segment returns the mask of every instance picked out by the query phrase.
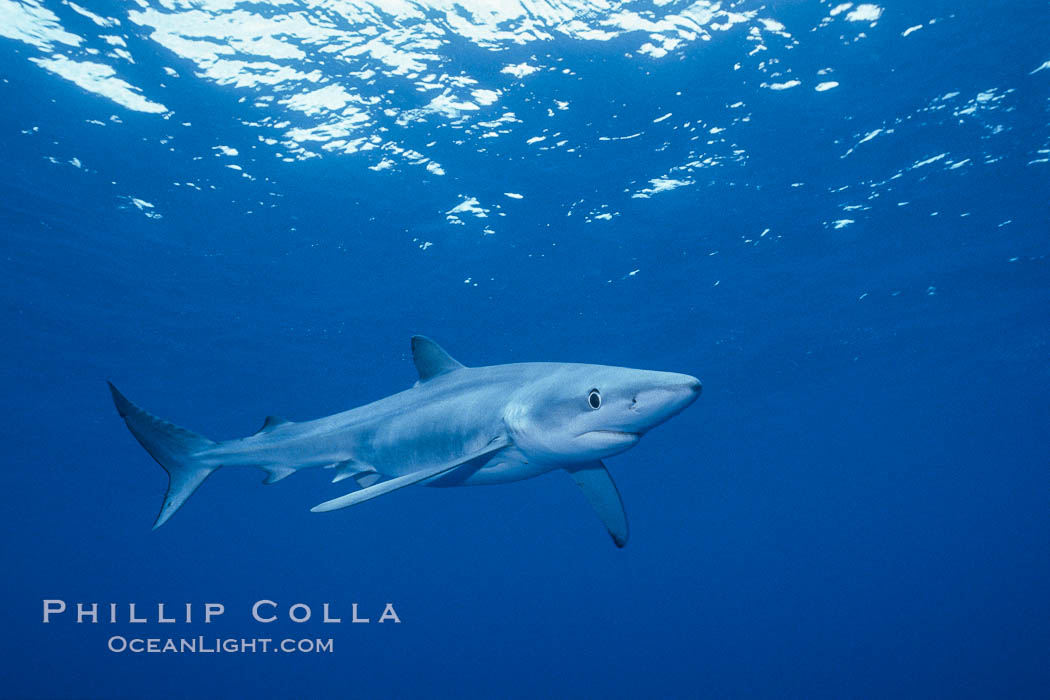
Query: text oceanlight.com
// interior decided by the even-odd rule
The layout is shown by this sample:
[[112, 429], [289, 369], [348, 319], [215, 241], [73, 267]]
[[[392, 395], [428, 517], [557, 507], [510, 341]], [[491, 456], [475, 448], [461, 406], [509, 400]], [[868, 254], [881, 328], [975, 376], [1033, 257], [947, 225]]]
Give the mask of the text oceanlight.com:
[[255, 653], [277, 652], [282, 653], [334, 653], [334, 642], [333, 638], [321, 639], [289, 639], [275, 640], [271, 638], [209, 638], [202, 636], [191, 638], [127, 638], [118, 634], [109, 638], [107, 646], [110, 651], [116, 653]]

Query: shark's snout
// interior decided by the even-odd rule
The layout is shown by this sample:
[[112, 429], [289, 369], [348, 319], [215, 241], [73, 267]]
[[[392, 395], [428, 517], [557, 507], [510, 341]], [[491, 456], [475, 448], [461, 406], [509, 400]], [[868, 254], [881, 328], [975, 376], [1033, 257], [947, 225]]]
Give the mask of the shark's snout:
[[648, 431], [684, 410], [700, 396], [702, 389], [702, 384], [699, 379], [688, 375], [670, 375], [667, 379], [656, 386], [646, 388], [638, 392], [633, 401], [632, 410], [639, 414], [640, 432]]
[[681, 408], [686, 407], [698, 398], [702, 391], [702, 382], [697, 378], [689, 375], [679, 374], [670, 374], [666, 381], [657, 386], [651, 388], [650, 391], [657, 392], [663, 392], [671, 402], [684, 402]]

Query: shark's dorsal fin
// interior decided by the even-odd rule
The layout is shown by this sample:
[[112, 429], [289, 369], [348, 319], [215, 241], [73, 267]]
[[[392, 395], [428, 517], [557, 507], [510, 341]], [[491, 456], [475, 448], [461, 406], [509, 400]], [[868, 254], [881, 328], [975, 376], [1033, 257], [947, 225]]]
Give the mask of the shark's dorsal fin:
[[454, 359], [442, 348], [438, 344], [426, 337], [417, 335], [412, 337], [412, 346], [413, 358], [420, 377], [420, 381], [424, 382], [438, 376], [465, 367]]
[[274, 416], [267, 416], [262, 426], [255, 434], [263, 433], [290, 422], [288, 420]]

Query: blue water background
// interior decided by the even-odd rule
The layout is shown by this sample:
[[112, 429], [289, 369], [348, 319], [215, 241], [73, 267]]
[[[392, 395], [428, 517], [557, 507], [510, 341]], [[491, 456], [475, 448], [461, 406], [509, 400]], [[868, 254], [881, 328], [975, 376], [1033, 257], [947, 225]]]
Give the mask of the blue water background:
[[[771, 10], [801, 41], [776, 54], [806, 81], [795, 89], [760, 88], [743, 33], [692, 44], [660, 59], [637, 55], [637, 37], [590, 43], [559, 38], [494, 54], [465, 42], [443, 46], [447, 69], [495, 80], [504, 63], [561, 61], [574, 75], [541, 71], [501, 97], [521, 121], [514, 133], [484, 143], [437, 116], [406, 127], [398, 137], [442, 164], [444, 176], [405, 164], [374, 172], [368, 153], [282, 160], [245, 124], [244, 90], [195, 78], [187, 61], [150, 43], [148, 29], [121, 27], [137, 61], [121, 73], [175, 116], [129, 111], [29, 63], [34, 47], [0, 38], [0, 257], [4, 560], [0, 696], [18, 697], [1044, 697], [1050, 684], [1050, 567], [1048, 177], [1050, 70], [1046, 3], [892, 3], [859, 42], [843, 31], [813, 32], [829, 5], [775, 2]], [[253, 433], [268, 413], [300, 421], [347, 409], [409, 387], [415, 380], [407, 339], [426, 333], [468, 366], [538, 360], [590, 362], [686, 372], [705, 381], [700, 401], [609, 464], [633, 524], [630, 544], [618, 551], [564, 473], [499, 487], [405, 490], [336, 514], [312, 515], [308, 507], [346, 491], [319, 471], [263, 487], [259, 471], [220, 470], [162, 530], [149, 531], [167, 481], [112, 410], [106, 379], [148, 410], [217, 440]], [[335, 655], [130, 655], [105, 650], [110, 634], [335, 637]], [[224, 602], [228, 613], [214, 625], [40, 624], [43, 598], [91, 602]], [[691, 173], [689, 186], [632, 198], [697, 145], [684, 121], [729, 124], [727, 106], [742, 100], [751, 119], [731, 125], [731, 138], [748, 156]], [[246, 610], [257, 599], [332, 605], [345, 621], [353, 601], [374, 619], [392, 601], [401, 625], [252, 624]], [[490, 215], [450, 224], [446, 213], [464, 197], [476, 197]], [[525, 143], [555, 121], [576, 152]], [[833, 63], [838, 88], [815, 93], [816, 71]], [[953, 114], [990, 89], [997, 110]], [[91, 23], [57, 2], [51, 9], [72, 29]], [[219, 144], [238, 150], [239, 172], [213, 150]], [[100, 1], [92, 11], [120, 16], [122, 5]], [[949, 92], [959, 93], [949, 110], [928, 109]], [[548, 116], [553, 99], [572, 103]]]

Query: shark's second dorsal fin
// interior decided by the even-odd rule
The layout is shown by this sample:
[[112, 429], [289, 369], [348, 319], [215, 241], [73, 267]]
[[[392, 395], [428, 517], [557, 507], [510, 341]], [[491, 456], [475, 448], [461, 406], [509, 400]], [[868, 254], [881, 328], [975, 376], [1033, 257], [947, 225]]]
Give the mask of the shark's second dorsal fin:
[[465, 367], [454, 359], [442, 348], [438, 344], [426, 337], [417, 335], [412, 337], [412, 346], [413, 358], [420, 377], [420, 381], [423, 382], [451, 371]]
[[263, 433], [290, 422], [288, 420], [274, 416], [267, 416], [262, 426], [255, 434]]

